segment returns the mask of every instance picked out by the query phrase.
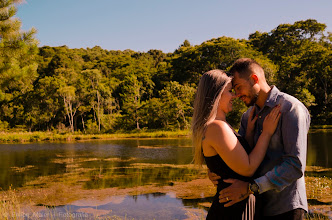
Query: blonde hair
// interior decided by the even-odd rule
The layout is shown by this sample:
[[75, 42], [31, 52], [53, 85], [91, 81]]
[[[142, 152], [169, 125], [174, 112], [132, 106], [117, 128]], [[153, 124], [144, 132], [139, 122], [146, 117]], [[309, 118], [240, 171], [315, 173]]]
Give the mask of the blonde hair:
[[192, 119], [192, 138], [194, 154], [194, 163], [198, 165], [202, 165], [204, 160], [202, 149], [202, 139], [206, 128], [209, 123], [215, 119], [217, 112], [218, 105], [221, 95], [225, 88], [227, 84], [231, 82], [231, 77], [230, 79], [224, 71], [217, 69], [206, 72], [203, 74], [198, 85], [195, 98], [194, 105], [194, 111]]

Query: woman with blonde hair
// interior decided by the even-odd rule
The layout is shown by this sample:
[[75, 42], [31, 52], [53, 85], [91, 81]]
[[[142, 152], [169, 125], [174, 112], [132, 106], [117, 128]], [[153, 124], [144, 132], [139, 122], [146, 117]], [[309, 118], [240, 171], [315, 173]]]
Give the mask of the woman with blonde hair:
[[[242, 137], [226, 122], [226, 114], [232, 110], [232, 103], [235, 96], [232, 90], [231, 78], [222, 70], [212, 70], [203, 74], [201, 78], [198, 86], [194, 103], [194, 112], [192, 120], [192, 134], [193, 144], [195, 152], [194, 159], [195, 164], [203, 165], [204, 159], [209, 170], [221, 177], [217, 185], [217, 192], [212, 204], [207, 215], [207, 219], [254, 219], [255, 213], [255, 198], [252, 194], [247, 198], [229, 207], [224, 207], [224, 203], [219, 203], [218, 199], [219, 191], [231, 184], [223, 182], [223, 180], [231, 178], [250, 182], [249, 181], [264, 158], [269, 142], [277, 126], [280, 116], [280, 105], [273, 109], [265, 119], [263, 125], [263, 131], [254, 149], [248, 143], [253, 143], [253, 132], [257, 118], [253, 116], [254, 109], [252, 110], [247, 129], [246, 138]], [[248, 196], [249, 193], [243, 197]]]

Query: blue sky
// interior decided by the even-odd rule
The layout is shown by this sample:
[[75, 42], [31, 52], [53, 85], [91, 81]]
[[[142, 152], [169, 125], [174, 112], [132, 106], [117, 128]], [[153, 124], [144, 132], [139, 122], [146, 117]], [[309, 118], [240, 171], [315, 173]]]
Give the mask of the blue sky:
[[26, 0], [26, 2], [18, 6], [18, 12], [16, 16], [20, 18], [23, 24], [22, 29], [27, 31], [34, 26], [38, 31], [36, 36], [40, 43], [39, 46], [59, 46], [66, 45], [70, 48], [84, 48], [98, 46], [108, 50], [121, 50], [130, 49], [143, 52], [152, 49], [159, 49], [165, 52], [172, 52], [182, 44], [185, 39], [189, 40], [191, 44], [197, 45], [207, 40], [224, 36], [247, 39], [250, 33], [257, 31], [268, 32], [275, 28], [280, 24], [289, 23], [310, 18], [315, 19], [319, 22], [327, 24], [327, 31], [332, 32], [332, 0], [279, 0], [275, 1], [263, 0], [130, 0]]

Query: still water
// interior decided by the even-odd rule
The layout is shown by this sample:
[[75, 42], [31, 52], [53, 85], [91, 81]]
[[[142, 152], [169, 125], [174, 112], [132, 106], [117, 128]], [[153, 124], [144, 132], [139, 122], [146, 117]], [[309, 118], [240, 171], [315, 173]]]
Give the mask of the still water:
[[27, 214], [31, 219], [34, 215], [42, 219], [46, 219], [51, 216], [62, 219], [63, 217], [70, 216], [74, 219], [76, 218], [81, 219], [95, 219], [95, 215], [100, 218], [115, 219], [121, 218], [126, 219], [144, 220], [149, 219], [167, 220], [174, 219], [205, 219], [207, 212], [202, 209], [195, 208], [191, 205], [186, 204], [186, 201], [177, 198], [171, 193], [163, 194], [165, 193], [152, 193], [150, 194], [146, 194], [135, 196], [111, 196], [106, 199], [101, 201], [92, 199], [88, 200], [79, 200], [68, 205], [54, 208], [50, 213], [50, 210], [44, 210], [37, 213], [39, 214]]
[[[166, 186], [174, 181], [189, 181], [197, 174], [197, 170], [186, 167], [192, 160], [191, 140], [187, 138], [179, 138], [175, 139], [132, 139], [92, 141], [69, 143], [44, 143], [22, 144], [0, 144], [0, 187], [6, 191], [9, 187], [16, 188], [27, 186], [43, 187], [43, 183], [35, 183], [37, 178], [43, 176], [61, 175], [68, 174], [77, 175], [77, 179], [84, 179], [83, 189], [97, 189], [115, 187], [127, 188], [154, 183]], [[112, 197], [101, 203], [96, 201], [82, 200], [61, 207], [57, 207], [53, 211], [58, 214], [70, 209], [72, 213], [80, 214], [84, 213], [87, 217], [96, 213], [88, 213], [92, 210], [98, 210], [100, 216], [120, 216], [130, 219], [150, 219], [157, 218], [157, 216], [166, 216], [170, 219], [185, 219], [189, 216], [195, 216], [200, 219], [205, 219], [206, 209], [197, 206], [198, 201], [185, 201], [168, 194], [148, 194], [149, 195]], [[332, 152], [331, 148], [332, 138], [332, 133], [309, 133], [307, 165], [312, 166], [332, 167]], [[47, 210], [39, 213], [46, 215]]]
[[[134, 173], [138, 168], [132, 164], [164, 164], [185, 165], [190, 163], [192, 159], [191, 141], [188, 139], [123, 139], [121, 140], [93, 141], [89, 142], [69, 143], [44, 143], [22, 144], [4, 144], [0, 145], [0, 187], [7, 190], [9, 186], [15, 187], [19, 187], [39, 176], [43, 176], [68, 173], [78, 166], [81, 168], [93, 169], [90, 174], [94, 176], [94, 171], [108, 172], [127, 174]], [[160, 167], [159, 169], [152, 167], [142, 170], [150, 175], [142, 179], [143, 183], [149, 179], [153, 178], [161, 182], [179, 178], [184, 174], [192, 171], [181, 168]], [[103, 185], [94, 185], [88, 182], [86, 188], [101, 188], [118, 186], [131, 187], [131, 181], [122, 184], [121, 180], [114, 182], [110, 179], [102, 182]]]

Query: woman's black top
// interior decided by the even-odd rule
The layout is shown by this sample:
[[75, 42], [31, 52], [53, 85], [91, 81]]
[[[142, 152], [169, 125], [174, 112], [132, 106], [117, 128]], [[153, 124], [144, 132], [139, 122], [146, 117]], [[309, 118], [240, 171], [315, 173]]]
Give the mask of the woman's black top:
[[[206, 164], [210, 171], [220, 176], [222, 178], [218, 180], [217, 192], [213, 200], [212, 206], [210, 208], [206, 219], [253, 219], [255, 214], [255, 198], [253, 195], [235, 204], [230, 207], [224, 207], [224, 203], [219, 203], [219, 192], [232, 184], [223, 182], [224, 179], [237, 179], [248, 182], [253, 178], [240, 175], [234, 171], [225, 163], [218, 153], [217, 155], [208, 157], [204, 156]], [[235, 131], [234, 133], [241, 144], [247, 153], [249, 155], [252, 150], [250, 146], [244, 138], [237, 133]]]

